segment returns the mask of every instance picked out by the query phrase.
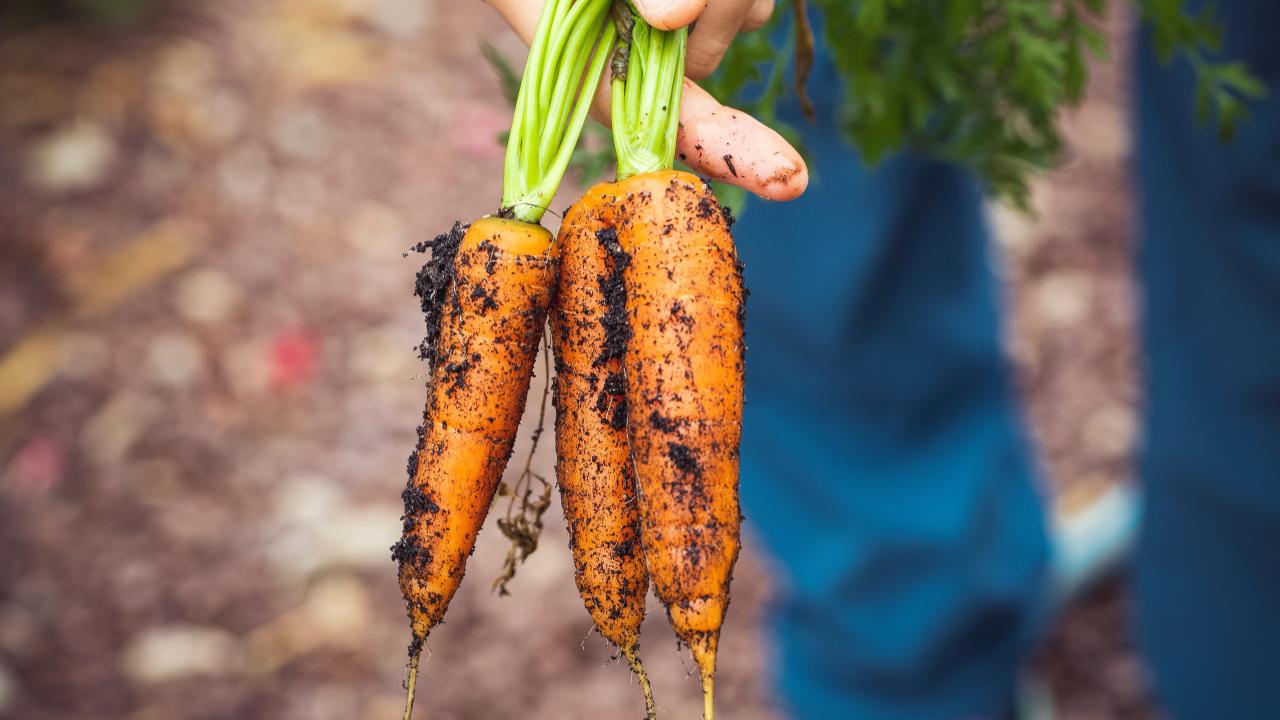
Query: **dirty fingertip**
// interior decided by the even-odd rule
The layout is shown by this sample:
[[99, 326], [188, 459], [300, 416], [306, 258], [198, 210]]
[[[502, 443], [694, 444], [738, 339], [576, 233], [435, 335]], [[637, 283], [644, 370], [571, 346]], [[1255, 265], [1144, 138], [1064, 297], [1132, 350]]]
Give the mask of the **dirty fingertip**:
[[729, 108], [718, 107], [705, 113], [690, 117], [682, 124], [678, 144], [679, 158], [703, 174], [716, 180], [739, 186], [765, 199], [779, 201], [792, 200], [804, 193], [810, 180], [804, 159], [777, 133], [745, 113]]
[[635, 7], [650, 25], [661, 30], [672, 30], [687, 26], [693, 23], [706, 8], [708, 0], [633, 0]]

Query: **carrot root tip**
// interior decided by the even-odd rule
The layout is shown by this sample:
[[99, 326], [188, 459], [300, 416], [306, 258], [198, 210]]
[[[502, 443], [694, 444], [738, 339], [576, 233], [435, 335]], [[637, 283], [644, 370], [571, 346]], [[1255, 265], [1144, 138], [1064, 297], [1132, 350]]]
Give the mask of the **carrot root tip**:
[[704, 699], [704, 720], [713, 720], [714, 714], [714, 677], [710, 675], [704, 675], [702, 680]]
[[645, 699], [646, 709], [646, 720], [656, 720], [656, 714], [657, 710], [651, 684], [636, 649], [623, 650], [623, 652], [639, 682]]
[[416, 685], [421, 655], [420, 650], [410, 656], [407, 673], [408, 675], [405, 686], [407, 691], [406, 698], [406, 703], [403, 720], [411, 720], [416, 692]]

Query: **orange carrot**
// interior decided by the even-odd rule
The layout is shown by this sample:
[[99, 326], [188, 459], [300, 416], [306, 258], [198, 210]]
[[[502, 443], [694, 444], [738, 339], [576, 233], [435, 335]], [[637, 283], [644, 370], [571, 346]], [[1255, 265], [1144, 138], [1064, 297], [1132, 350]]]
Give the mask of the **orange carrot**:
[[739, 550], [738, 468], [743, 396], [744, 347], [743, 318], [745, 295], [741, 270], [727, 220], [709, 186], [688, 172], [660, 171], [631, 177], [618, 183], [618, 238], [628, 258], [624, 275], [630, 333], [624, 363], [627, 380], [628, 428], [640, 492], [644, 548], [651, 579], [678, 636], [689, 646], [703, 681], [706, 718], [711, 718], [717, 645], [729, 600], [729, 585]]
[[560, 183], [585, 122], [590, 103], [613, 46], [616, 30], [609, 18], [610, 0], [548, 0], [544, 5], [517, 98], [507, 149], [500, 216], [480, 219], [463, 233], [461, 225], [432, 242], [432, 258], [419, 276], [419, 290], [428, 319], [428, 336], [422, 352], [433, 368], [419, 444], [410, 459], [402, 538], [393, 548], [412, 629], [405, 720], [411, 717], [421, 650], [428, 634], [441, 620], [458, 587], [513, 446], [556, 280], [556, 268], [551, 235], [537, 224]]
[[400, 564], [400, 585], [409, 605], [413, 642], [410, 655], [416, 655], [430, 630], [439, 623], [457, 588], [513, 446], [556, 277], [550, 234], [540, 226], [499, 218], [483, 218], [463, 233], [460, 226], [435, 240], [432, 260], [419, 276], [419, 291], [428, 315], [428, 337], [423, 350], [433, 369], [420, 441], [409, 462], [411, 477], [404, 494], [405, 506], [403, 537], [393, 548], [393, 556]]
[[640, 539], [640, 516], [626, 430], [625, 380], [621, 369], [626, 329], [622, 291], [622, 269], [609, 254], [621, 252], [615, 241], [606, 248], [609, 236], [601, 211], [609, 200], [605, 186], [599, 186], [574, 205], [565, 216], [556, 244], [562, 269], [551, 324], [556, 366], [555, 383], [557, 474], [575, 565], [575, 579], [581, 595], [598, 631], [621, 651], [642, 683], [649, 718], [654, 717], [655, 708], [649, 683], [638, 655], [640, 625], [644, 617], [648, 579]]
[[[729, 585], [739, 550], [738, 466], [743, 396], [743, 312], [745, 296], [740, 265], [729, 230], [730, 220], [707, 184], [689, 173], [660, 170], [597, 186], [569, 213], [559, 239], [561, 276], [559, 307], [574, 309], [552, 324], [563, 338], [594, 331], [590, 344], [561, 342], [561, 357], [571, 357], [580, 368], [603, 339], [607, 360], [623, 353], [622, 375], [606, 389], [607, 373], [587, 390], [625, 390], [625, 406], [605, 394], [595, 396], [609, 413], [585, 431], [580, 424], [557, 423], [558, 440], [567, 430], [575, 443], [607, 422], [618, 424], [625, 407], [626, 438], [611, 437], [610, 454], [595, 453], [617, 467], [623, 441], [628, 447], [638, 486], [642, 544], [649, 576], [679, 638], [689, 646], [703, 681], [706, 718], [713, 717], [714, 676], [719, 635], [729, 603]], [[598, 292], [590, 292], [589, 278], [595, 274]], [[619, 318], [615, 312], [620, 301], [626, 310]], [[589, 245], [592, 239], [609, 255]]]
[[743, 332], [744, 291], [741, 268], [729, 230], [730, 220], [705, 182], [673, 168], [683, 86], [687, 28], [669, 32], [654, 29], [633, 11], [618, 17], [618, 48], [611, 63], [612, 128], [620, 180], [612, 186], [611, 223], [625, 258], [626, 318], [630, 334], [624, 355], [628, 432], [640, 496], [642, 539], [650, 578], [678, 637], [689, 646], [703, 682], [704, 720], [713, 720], [716, 653], [729, 598], [729, 585], [739, 550], [738, 464], [742, 414], [744, 353]]

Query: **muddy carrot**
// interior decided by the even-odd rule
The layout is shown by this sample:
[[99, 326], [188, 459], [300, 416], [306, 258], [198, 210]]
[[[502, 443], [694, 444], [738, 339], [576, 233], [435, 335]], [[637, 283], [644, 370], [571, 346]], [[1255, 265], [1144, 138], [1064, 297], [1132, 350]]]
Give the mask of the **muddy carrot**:
[[513, 445], [556, 280], [556, 266], [550, 234], [537, 224], [564, 174], [614, 39], [614, 27], [608, 19], [609, 0], [549, 0], [545, 5], [517, 101], [504, 172], [503, 197], [498, 216], [481, 218], [465, 229], [460, 225], [428, 244], [433, 255], [417, 279], [429, 330], [422, 350], [432, 369], [419, 444], [409, 459], [402, 538], [393, 548], [412, 630], [405, 718], [412, 716], [420, 655], [429, 632], [440, 622], [462, 579], [466, 562], [494, 496]]
[[483, 218], [464, 231], [460, 225], [432, 243], [433, 257], [419, 277], [419, 290], [435, 328], [430, 328], [424, 348], [433, 370], [420, 441], [409, 462], [412, 478], [403, 494], [405, 502], [404, 535], [392, 550], [400, 566], [401, 587], [408, 601], [414, 640], [418, 644], [441, 619], [462, 578], [464, 567], [512, 449], [556, 276], [550, 233], [538, 226], [502, 218]]
[[581, 199], [566, 213], [556, 243], [562, 270], [551, 322], [556, 365], [555, 384], [557, 475], [574, 560], [576, 584], [597, 630], [626, 657], [642, 686], [650, 719], [656, 711], [649, 683], [638, 655], [639, 637], [649, 582], [640, 540], [640, 514], [626, 428], [627, 411], [622, 363], [627, 337], [620, 249], [602, 214], [611, 200], [607, 185], [599, 185]]
[[619, 223], [618, 236], [628, 261], [624, 275], [630, 336], [625, 356], [629, 435], [641, 496], [643, 544], [651, 578], [676, 633], [689, 647], [703, 681], [706, 718], [712, 718], [714, 677], [719, 636], [729, 602], [729, 585], [739, 550], [738, 466], [743, 396], [743, 282], [727, 221], [707, 184], [688, 173], [661, 171], [632, 177], [618, 183], [619, 201], [627, 210]]
[[705, 720], [713, 718], [716, 653], [729, 599], [729, 585], [739, 550], [738, 468], [743, 396], [743, 316], [745, 290], [727, 216], [706, 183], [690, 174], [672, 171], [682, 85], [686, 31], [665, 32], [651, 29], [635, 15], [620, 25], [620, 50], [612, 63], [613, 134], [619, 162], [612, 221], [625, 263], [626, 320], [630, 335], [624, 355], [628, 431], [640, 495], [643, 546], [651, 580], [676, 633], [689, 647], [703, 681]]

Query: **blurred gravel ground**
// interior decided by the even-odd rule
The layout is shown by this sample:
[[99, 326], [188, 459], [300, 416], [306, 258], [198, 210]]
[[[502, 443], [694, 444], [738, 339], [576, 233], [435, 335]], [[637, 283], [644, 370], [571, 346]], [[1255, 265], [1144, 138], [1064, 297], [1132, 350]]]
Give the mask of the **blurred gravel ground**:
[[[387, 548], [396, 537], [404, 464], [421, 411], [423, 370], [413, 352], [422, 321], [410, 289], [420, 258], [401, 256], [411, 243], [494, 209], [500, 191], [501, 151], [493, 140], [510, 116], [478, 50], [482, 38], [518, 58], [519, 44], [482, 3], [409, 0], [228, 0], [174, 3], [129, 32], [60, 25], [0, 32], [0, 517], [0, 719], [398, 718], [407, 628]], [[1135, 426], [1123, 89], [1110, 71], [1070, 122], [1075, 158], [1038, 189], [1042, 212], [1037, 222], [997, 215], [1013, 320], [1010, 345], [1055, 488], [1089, 489], [1125, 479]], [[576, 595], [564, 532], [554, 523], [504, 599], [488, 592], [506, 547], [493, 527], [486, 528], [446, 625], [433, 636], [420, 695], [424, 718], [638, 718], [640, 693], [592, 629]], [[1140, 670], [1126, 649], [1118, 588], [1078, 611], [1040, 660], [1070, 718], [1135, 717], [1144, 704]], [[767, 571], [749, 539], [736, 578], [718, 685], [722, 715], [739, 720], [775, 718], [767, 688]], [[657, 607], [651, 605], [644, 654], [667, 717], [696, 717], [699, 687]], [[549, 441], [536, 462], [550, 470]]]

